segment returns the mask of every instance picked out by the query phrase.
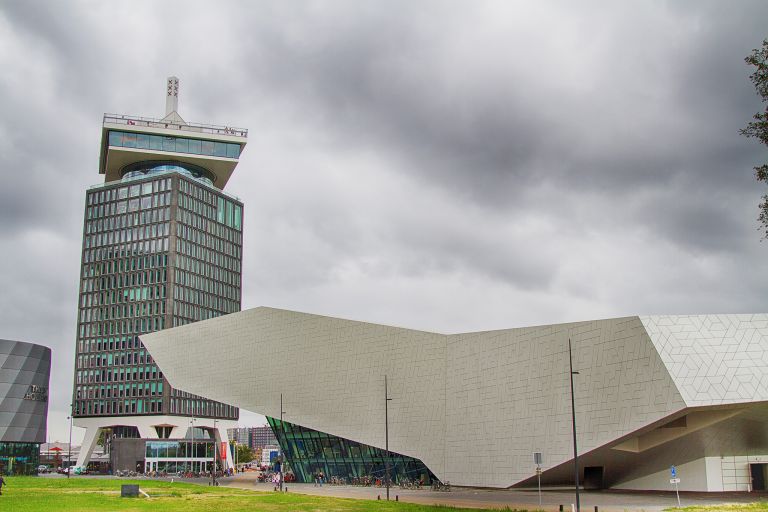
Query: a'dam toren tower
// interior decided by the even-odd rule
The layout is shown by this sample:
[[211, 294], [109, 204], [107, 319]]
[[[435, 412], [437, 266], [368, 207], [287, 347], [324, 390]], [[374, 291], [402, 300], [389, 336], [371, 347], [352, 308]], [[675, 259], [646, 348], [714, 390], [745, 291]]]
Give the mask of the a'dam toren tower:
[[[238, 163], [240, 155], [247, 141], [247, 130], [185, 122], [177, 112], [179, 79], [172, 77], [167, 81], [166, 114], [162, 119], [104, 114], [98, 173], [105, 175], [104, 183], [92, 187], [86, 192], [78, 314], [75, 369], [72, 411], [75, 426], [87, 428], [77, 465], [86, 465], [99, 439], [139, 439], [192, 440], [175, 457], [197, 471], [205, 471], [214, 445], [224, 451], [221, 442], [227, 441], [226, 429], [236, 426], [239, 410], [233, 406], [205, 399], [171, 387], [139, 339], [139, 335], [224, 315], [241, 310], [241, 279], [243, 203], [223, 190]], [[218, 459], [231, 467], [232, 456], [221, 452]], [[180, 358], [186, 348], [178, 344]]]

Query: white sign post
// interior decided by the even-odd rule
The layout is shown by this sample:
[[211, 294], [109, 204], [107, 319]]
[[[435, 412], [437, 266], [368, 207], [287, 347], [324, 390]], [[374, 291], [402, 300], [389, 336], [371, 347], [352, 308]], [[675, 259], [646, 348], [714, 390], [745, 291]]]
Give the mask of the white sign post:
[[538, 489], [539, 507], [540, 509], [542, 504], [541, 489], [541, 482], [540, 478], [541, 474], [541, 465], [543, 461], [541, 452], [534, 452], [534, 462], [537, 466], [536, 471], [538, 483]]
[[681, 506], [678, 484], [680, 483], [680, 478], [677, 477], [677, 471], [674, 465], [670, 467], [670, 473], [672, 478], [669, 480], [670, 484], [674, 484], [675, 488], [678, 505], [679, 509]]

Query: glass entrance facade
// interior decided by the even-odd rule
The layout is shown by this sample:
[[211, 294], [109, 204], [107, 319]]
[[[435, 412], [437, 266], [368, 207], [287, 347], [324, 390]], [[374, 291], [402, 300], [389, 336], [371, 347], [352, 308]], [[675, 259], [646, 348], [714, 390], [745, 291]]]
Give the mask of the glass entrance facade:
[[146, 441], [145, 473], [149, 474], [154, 472], [165, 473], [205, 473], [210, 471], [213, 466], [214, 455], [214, 442], [210, 440], [194, 441], [177, 440], [173, 441]]
[[40, 444], [34, 443], [0, 442], [0, 474], [7, 475], [36, 475], [39, 463]]
[[[342, 483], [349, 484], [384, 481], [387, 454], [385, 450], [303, 427], [273, 418], [266, 417], [273, 430], [290, 469], [296, 477], [297, 481], [307, 483], [314, 481], [315, 476], [321, 471], [327, 480], [335, 477]], [[422, 482], [428, 484], [437, 479], [432, 473], [420, 460], [389, 451], [389, 469], [391, 483], [396, 484], [405, 480]]]

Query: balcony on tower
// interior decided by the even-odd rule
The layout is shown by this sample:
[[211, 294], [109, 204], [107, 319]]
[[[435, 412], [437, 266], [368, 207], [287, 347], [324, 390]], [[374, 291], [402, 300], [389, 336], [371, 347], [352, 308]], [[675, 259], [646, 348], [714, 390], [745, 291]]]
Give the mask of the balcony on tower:
[[162, 119], [125, 115], [105, 114], [103, 120], [99, 173], [105, 175], [105, 182], [119, 181], [129, 175], [133, 169], [151, 164], [159, 167], [181, 163], [188, 169], [197, 169], [215, 187], [223, 190], [238, 163], [240, 154], [247, 142], [247, 129], [185, 122], [175, 110]]

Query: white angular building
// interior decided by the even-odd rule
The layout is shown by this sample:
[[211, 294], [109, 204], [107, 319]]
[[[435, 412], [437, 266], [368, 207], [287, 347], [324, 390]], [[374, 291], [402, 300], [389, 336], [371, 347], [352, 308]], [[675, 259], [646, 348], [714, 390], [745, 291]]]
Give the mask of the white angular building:
[[257, 308], [140, 337], [173, 387], [266, 415], [274, 428], [289, 463], [301, 482], [322, 469], [325, 475], [356, 478], [381, 475], [385, 434], [385, 375], [388, 382], [388, 422], [393, 478], [436, 478], [457, 485], [503, 488], [536, 484], [532, 452], [543, 452], [542, 484], [572, 484], [573, 473], [568, 338], [572, 340], [577, 431], [581, 480], [587, 488], [669, 489], [670, 465], [677, 467], [681, 490], [716, 491], [766, 489], [768, 460], [768, 314], [675, 316], [642, 316], [449, 335], [400, 328], [268, 308]]

